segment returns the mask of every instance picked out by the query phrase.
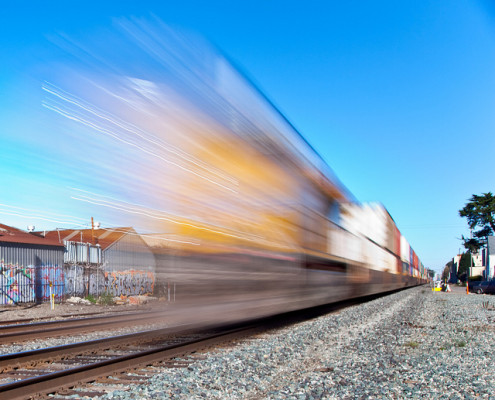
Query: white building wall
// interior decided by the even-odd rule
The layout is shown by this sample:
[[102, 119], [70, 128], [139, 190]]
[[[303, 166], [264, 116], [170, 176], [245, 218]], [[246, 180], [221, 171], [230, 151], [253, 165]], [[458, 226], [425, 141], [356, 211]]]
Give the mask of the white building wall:
[[495, 236], [489, 236], [488, 239], [487, 247], [486, 252], [487, 252], [486, 261], [486, 269], [487, 279], [491, 279], [494, 278], [495, 274]]
[[483, 266], [474, 266], [470, 268], [470, 277], [473, 276], [483, 276], [484, 270], [485, 272], [485, 267]]

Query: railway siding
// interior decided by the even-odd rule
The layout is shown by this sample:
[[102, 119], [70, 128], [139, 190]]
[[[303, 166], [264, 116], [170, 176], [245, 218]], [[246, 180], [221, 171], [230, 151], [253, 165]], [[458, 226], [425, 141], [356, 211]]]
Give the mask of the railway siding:
[[119, 399], [144, 398], [218, 398], [248, 399], [263, 398], [314, 399], [325, 398], [332, 399], [377, 398], [390, 399], [410, 397], [415, 398], [488, 398], [493, 395], [495, 370], [495, 311], [490, 306], [495, 305], [495, 298], [489, 296], [467, 295], [463, 292], [433, 293], [427, 287], [411, 289], [343, 310], [337, 313], [237, 342], [235, 346], [222, 348], [208, 353], [206, 358], [185, 363], [185, 368], [156, 369], [154, 375], [143, 385], [122, 386], [120, 390], [113, 388], [106, 398]]

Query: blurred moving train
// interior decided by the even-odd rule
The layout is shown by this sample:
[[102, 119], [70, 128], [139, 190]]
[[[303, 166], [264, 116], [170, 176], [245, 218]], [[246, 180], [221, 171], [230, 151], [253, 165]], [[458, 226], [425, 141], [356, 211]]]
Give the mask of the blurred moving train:
[[[72, 64], [50, 68], [44, 85], [44, 106], [53, 113], [59, 134], [72, 137], [74, 164], [81, 170], [92, 171], [84, 182], [69, 183], [76, 191], [72, 198], [91, 208], [89, 212], [121, 226], [132, 226], [145, 237], [155, 251], [159, 283], [173, 282], [177, 288], [177, 299], [185, 302], [258, 302], [263, 314], [299, 308], [418, 285], [426, 280], [426, 270], [384, 207], [377, 204], [359, 204], [315, 151], [274, 106], [218, 52], [200, 40], [180, 35], [158, 22], [120, 21], [115, 32], [83, 52], [74, 44], [71, 54]], [[64, 51], [72, 46], [64, 41]]]

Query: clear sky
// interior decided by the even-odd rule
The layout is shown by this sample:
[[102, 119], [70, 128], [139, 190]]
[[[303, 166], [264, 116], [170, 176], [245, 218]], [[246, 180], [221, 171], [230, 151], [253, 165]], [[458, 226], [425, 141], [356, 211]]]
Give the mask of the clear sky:
[[[305, 1], [146, 1], [86, 1], [48, 1], [9, 2], [3, 5], [0, 17], [0, 203], [44, 208], [43, 195], [27, 189], [34, 183], [16, 177], [23, 167], [31, 172], [22, 175], [44, 180], [43, 170], [57, 167], [57, 161], [41, 155], [42, 149], [54, 145], [32, 135], [34, 113], [26, 116], [25, 103], [39, 103], [41, 98], [36, 80], [41, 68], [36, 61], [41, 59], [49, 37], [56, 34], [76, 35], [110, 25], [113, 17], [147, 16], [155, 15], [168, 24], [197, 32], [215, 44], [258, 86], [314, 147], [358, 200], [383, 202], [426, 267], [438, 270], [462, 248], [459, 236], [468, 234], [465, 222], [457, 214], [471, 195], [495, 191], [495, 6], [489, 1]], [[0, 222], [24, 228], [28, 221], [17, 216], [0, 215]], [[20, 147], [23, 137], [30, 143]]]

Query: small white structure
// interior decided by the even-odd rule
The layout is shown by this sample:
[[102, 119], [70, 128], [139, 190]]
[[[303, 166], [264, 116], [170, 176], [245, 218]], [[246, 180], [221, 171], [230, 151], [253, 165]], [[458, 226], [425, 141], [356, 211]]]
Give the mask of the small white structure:
[[469, 270], [469, 275], [470, 277], [477, 276], [484, 276], [485, 274], [485, 266], [483, 263], [483, 256], [481, 252], [479, 253], [472, 254], [472, 265]]
[[483, 250], [483, 263], [486, 268], [486, 279], [489, 280], [495, 277], [495, 236], [489, 236], [487, 242], [487, 248]]

